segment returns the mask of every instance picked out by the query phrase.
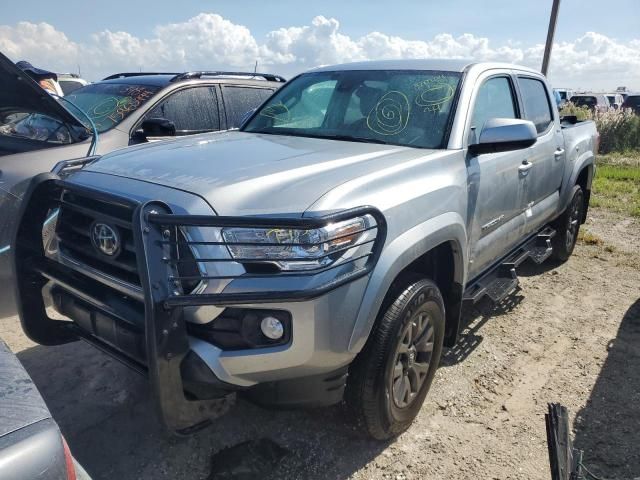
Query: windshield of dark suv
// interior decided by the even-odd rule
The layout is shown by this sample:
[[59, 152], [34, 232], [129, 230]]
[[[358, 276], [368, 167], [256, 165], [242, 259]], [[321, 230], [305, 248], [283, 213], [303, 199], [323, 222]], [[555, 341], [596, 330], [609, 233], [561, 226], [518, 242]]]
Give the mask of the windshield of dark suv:
[[297, 77], [283, 87], [251, 117], [241, 130], [247, 132], [312, 137], [339, 140], [389, 144], [423, 148], [443, 148], [450, 119], [454, 110], [454, 102], [461, 74], [453, 72], [431, 71], [391, 71], [363, 70], [307, 73]]
[[[85, 112], [95, 124], [97, 130], [101, 133], [113, 128], [150, 99], [161, 88], [156, 86], [118, 83], [98, 83], [88, 85], [74, 91], [66, 97]], [[85, 119], [79, 116], [81, 120]]]

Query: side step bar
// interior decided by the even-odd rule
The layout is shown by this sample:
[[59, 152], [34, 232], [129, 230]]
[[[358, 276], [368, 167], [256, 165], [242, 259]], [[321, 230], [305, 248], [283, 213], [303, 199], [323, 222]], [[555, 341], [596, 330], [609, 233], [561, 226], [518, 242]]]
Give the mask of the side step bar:
[[526, 260], [530, 259], [537, 264], [541, 264], [550, 257], [552, 250], [551, 241], [557, 232], [550, 227], [546, 227], [535, 236], [519, 247], [501, 262], [471, 284], [465, 291], [463, 297], [463, 303], [476, 303], [487, 296], [495, 303], [500, 302], [517, 288], [519, 281], [515, 269]]

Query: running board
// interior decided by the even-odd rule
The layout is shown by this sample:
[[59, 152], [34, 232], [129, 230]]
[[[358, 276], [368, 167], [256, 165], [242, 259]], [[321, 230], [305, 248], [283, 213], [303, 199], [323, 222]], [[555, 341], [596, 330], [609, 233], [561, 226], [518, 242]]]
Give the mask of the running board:
[[517, 267], [529, 258], [536, 264], [540, 264], [549, 258], [552, 252], [551, 240], [557, 234], [551, 227], [547, 227], [535, 236], [519, 247], [496, 266], [470, 285], [465, 291], [463, 298], [464, 303], [476, 303], [487, 296], [495, 303], [499, 303], [516, 289], [519, 283], [516, 271]]

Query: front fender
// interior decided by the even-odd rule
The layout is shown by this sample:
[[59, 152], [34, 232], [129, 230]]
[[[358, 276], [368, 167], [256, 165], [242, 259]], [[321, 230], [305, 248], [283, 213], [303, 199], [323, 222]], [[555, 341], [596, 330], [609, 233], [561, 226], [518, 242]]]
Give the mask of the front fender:
[[466, 248], [467, 240], [465, 223], [459, 213], [447, 212], [415, 226], [390, 242], [385, 246], [370, 278], [361, 303], [349, 343], [349, 351], [357, 353], [362, 349], [369, 335], [386, 294], [393, 282], [402, 271], [415, 260], [439, 245], [446, 242], [453, 242], [456, 246], [455, 260], [456, 268], [454, 276], [455, 282], [463, 286], [466, 278], [467, 254]]

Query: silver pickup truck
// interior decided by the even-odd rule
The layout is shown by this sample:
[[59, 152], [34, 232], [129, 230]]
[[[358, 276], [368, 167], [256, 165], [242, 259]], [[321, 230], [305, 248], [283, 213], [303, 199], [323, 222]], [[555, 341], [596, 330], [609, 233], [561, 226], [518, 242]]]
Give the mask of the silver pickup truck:
[[[239, 391], [266, 405], [332, 405], [345, 399], [356, 420], [373, 438], [386, 439], [406, 430], [419, 411], [429, 389], [444, 346], [454, 346], [459, 335], [462, 304], [488, 298], [498, 302], [517, 287], [516, 269], [522, 261], [568, 260], [588, 207], [598, 136], [594, 123], [559, 118], [550, 88], [541, 73], [515, 65], [417, 60], [369, 62], [318, 68], [289, 81], [247, 119], [239, 131], [203, 135], [126, 149], [98, 158], [61, 164], [54, 172], [36, 177], [27, 193], [14, 243], [14, 276], [22, 326], [32, 340], [49, 345], [83, 339], [148, 376], [164, 424], [175, 432], [188, 433], [226, 411]], [[47, 316], [48, 304], [67, 320]]]

